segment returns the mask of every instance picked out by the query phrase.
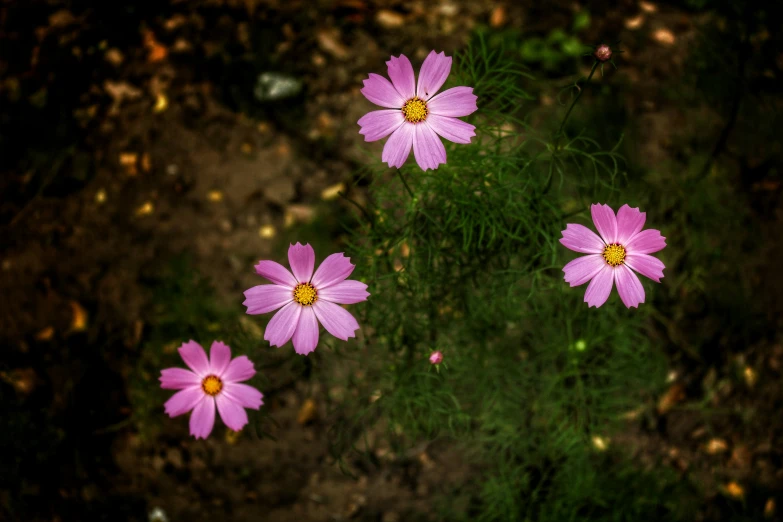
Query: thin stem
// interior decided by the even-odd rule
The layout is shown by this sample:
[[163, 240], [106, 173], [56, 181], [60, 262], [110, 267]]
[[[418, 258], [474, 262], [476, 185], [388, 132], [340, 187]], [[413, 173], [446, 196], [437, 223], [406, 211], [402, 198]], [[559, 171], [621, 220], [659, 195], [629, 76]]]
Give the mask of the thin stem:
[[[564, 117], [558, 130], [556, 136], [556, 148], [565, 125], [574, 107], [581, 96], [583, 89], [578, 86], [579, 90], [577, 95], [574, 99], [572, 103]], [[584, 83], [586, 84], [590, 81], [596, 70], [599, 64], [598, 59], [594, 63], [588, 76]]]
[[411, 198], [415, 198], [414, 194], [409, 186], [405, 180], [400, 170], [398, 168], [397, 173], [400, 179], [405, 187]]

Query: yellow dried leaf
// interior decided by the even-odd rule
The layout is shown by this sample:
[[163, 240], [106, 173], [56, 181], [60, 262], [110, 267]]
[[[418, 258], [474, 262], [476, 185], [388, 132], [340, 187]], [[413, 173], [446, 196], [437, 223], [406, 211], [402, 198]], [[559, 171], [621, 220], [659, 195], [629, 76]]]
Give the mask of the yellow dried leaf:
[[71, 332], [77, 332], [86, 330], [87, 324], [87, 312], [78, 302], [74, 301], [70, 301], [69, 304], [72, 311]]
[[105, 202], [106, 198], [106, 193], [104, 189], [100, 189], [96, 194], [95, 199], [98, 204], [101, 204]]
[[154, 206], [152, 202], [145, 202], [144, 204], [139, 207], [136, 211], [136, 215], [139, 216], [144, 216], [152, 214], [154, 211]]
[[653, 38], [660, 43], [668, 46], [674, 44], [676, 40], [676, 38], [673, 33], [669, 30], [664, 28], [657, 30], [653, 33]]
[[637, 29], [643, 24], [644, 20], [644, 16], [640, 15], [635, 17], [631, 18], [625, 20], [625, 27], [632, 30]]
[[300, 425], [304, 425], [310, 422], [315, 418], [317, 413], [316, 408], [315, 402], [311, 399], [307, 399], [300, 408], [297, 416], [297, 420]]
[[765, 518], [771, 518], [774, 516], [776, 509], [776, 504], [774, 498], [769, 498], [765, 504], [764, 513]]
[[260, 237], [267, 239], [270, 239], [274, 237], [276, 233], [276, 231], [274, 227], [270, 225], [266, 225], [261, 227], [260, 226], [259, 233]]
[[679, 383], [674, 383], [658, 402], [658, 410], [659, 414], [664, 414], [670, 410], [673, 406], [685, 399], [685, 387]]
[[758, 380], [758, 376], [754, 369], [749, 366], [745, 366], [743, 373], [743, 376], [747, 386], [753, 388]]
[[47, 341], [53, 338], [54, 332], [54, 328], [50, 326], [47, 326], [36, 334], [35, 338], [36, 340]]
[[345, 186], [343, 182], [328, 187], [322, 191], [321, 196], [323, 200], [330, 200], [338, 197], [338, 193], [345, 190]]
[[159, 92], [156, 97], [156, 102], [153, 110], [156, 114], [164, 111], [168, 108], [168, 100], [165, 94]]
[[591, 441], [594, 448], [599, 451], [605, 451], [608, 447], [609, 439], [597, 435], [592, 437]]
[[733, 481], [723, 486], [722, 491], [723, 489], [724, 493], [733, 498], [738, 499], [742, 499], [744, 496], [744, 488], [736, 482]]
[[217, 190], [211, 190], [207, 195], [208, 199], [212, 202], [218, 202], [222, 201], [223, 197], [223, 193], [221, 191]]
[[226, 442], [230, 445], [235, 445], [239, 439], [241, 435], [241, 431], [234, 431], [230, 429], [226, 429], [225, 438]]
[[724, 452], [728, 449], [728, 444], [723, 440], [718, 438], [714, 438], [707, 442], [706, 449], [707, 453], [713, 455]]

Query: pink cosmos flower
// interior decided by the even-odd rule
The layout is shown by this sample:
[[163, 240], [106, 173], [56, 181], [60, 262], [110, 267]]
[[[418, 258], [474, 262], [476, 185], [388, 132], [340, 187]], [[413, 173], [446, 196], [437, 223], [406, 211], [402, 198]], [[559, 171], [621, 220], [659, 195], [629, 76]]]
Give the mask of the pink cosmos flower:
[[219, 340], [212, 343], [208, 360], [205, 351], [199, 344], [192, 340], [179, 347], [180, 355], [190, 369], [172, 368], [162, 370], [160, 378], [162, 388], [180, 390], [165, 403], [165, 411], [171, 418], [192, 411], [190, 419], [190, 433], [196, 438], [207, 438], [213, 429], [216, 407], [224, 423], [232, 430], [238, 431], [249, 422], [245, 408], [259, 409], [263, 402], [263, 394], [255, 388], [240, 382], [250, 379], [256, 372], [252, 362], [245, 356], [236, 357], [232, 361], [230, 348]]
[[431, 364], [436, 365], [440, 364], [441, 363], [443, 359], [443, 355], [441, 351], [435, 351], [430, 355], [429, 360]]
[[636, 307], [645, 300], [645, 292], [635, 271], [659, 283], [663, 276], [664, 263], [648, 254], [660, 251], [666, 246], [665, 239], [657, 229], [642, 230], [647, 214], [625, 204], [621, 207], [616, 215], [608, 205], [592, 204], [591, 209], [593, 222], [599, 233], [600, 237], [584, 226], [577, 224], [568, 224], [560, 241], [564, 246], [574, 251], [589, 254], [575, 259], [564, 266], [565, 280], [571, 287], [578, 286], [590, 281], [585, 293], [584, 301], [590, 306], [599, 307], [606, 302], [615, 283], [622, 301], [628, 308]]
[[244, 291], [246, 298], [243, 304], [247, 307], [247, 314], [262, 314], [281, 308], [268, 323], [264, 337], [273, 346], [282, 346], [292, 339], [295, 351], [299, 354], [306, 355], [315, 350], [319, 339], [319, 321], [330, 334], [342, 340], [352, 337], [359, 326], [355, 318], [340, 305], [365, 301], [370, 294], [366, 291], [367, 285], [359, 281], [347, 279], [355, 267], [343, 253], [336, 253], [328, 256], [313, 274], [315, 257], [313, 248], [308, 244], [298, 244], [289, 246], [288, 257], [293, 274], [280, 264], [272, 261], [260, 261], [255, 267], [258, 274], [271, 281], [273, 285], [259, 285]]
[[401, 168], [413, 147], [415, 159], [422, 170], [437, 169], [439, 165], [446, 162], [446, 150], [438, 135], [452, 142], [467, 144], [475, 134], [474, 126], [457, 119], [477, 111], [476, 98], [471, 87], [454, 87], [436, 95], [449, 75], [453, 58], [431, 51], [423, 63], [416, 83], [412, 64], [406, 56], [392, 57], [387, 63], [390, 80], [376, 74], [370, 74], [361, 92], [369, 101], [388, 109], [369, 112], [358, 121], [366, 142], [376, 141], [390, 135], [383, 149], [382, 160], [392, 167]]

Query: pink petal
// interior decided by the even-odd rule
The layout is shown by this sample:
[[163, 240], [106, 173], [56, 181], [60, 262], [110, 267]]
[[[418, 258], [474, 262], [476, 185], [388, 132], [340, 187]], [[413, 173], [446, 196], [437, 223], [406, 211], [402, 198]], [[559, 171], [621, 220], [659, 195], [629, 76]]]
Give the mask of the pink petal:
[[422, 64], [419, 74], [416, 95], [425, 100], [429, 99], [432, 96], [442, 87], [449, 75], [452, 62], [452, 57], [446, 57], [444, 52], [438, 53], [432, 50]]
[[258, 410], [263, 403], [263, 394], [255, 388], [246, 384], [232, 383], [226, 383], [222, 393], [230, 398], [234, 402], [245, 408], [249, 408]]
[[345, 280], [353, 271], [355, 267], [350, 261], [350, 258], [346, 257], [343, 253], [336, 253], [327, 257], [321, 264], [316, 271], [312, 279], [312, 284], [319, 293], [331, 286]]
[[210, 361], [211, 373], [213, 373], [219, 377], [224, 373], [231, 361], [231, 354], [230, 347], [220, 341], [214, 341], [210, 349]]
[[409, 156], [413, 141], [415, 124], [411, 124], [405, 123], [395, 130], [388, 139], [384, 146], [382, 154], [382, 161], [387, 163], [389, 167], [401, 168]]
[[613, 269], [608, 265], [604, 265], [604, 268], [595, 275], [585, 291], [584, 302], [588, 303], [589, 307], [599, 307], [605, 303], [609, 296], [613, 286], [614, 280]]
[[643, 228], [646, 218], [646, 213], [640, 212], [638, 208], [632, 208], [626, 204], [618, 210], [617, 217], [617, 242], [623, 246]]
[[301, 355], [307, 355], [316, 349], [319, 338], [319, 325], [312, 307], [303, 307], [296, 330], [293, 335], [292, 339], [295, 352]]
[[315, 260], [314, 249], [308, 244], [302, 245], [298, 242], [294, 245], [290, 245], [288, 252], [289, 263], [294, 275], [298, 282], [309, 282], [312, 276], [314, 267]]
[[582, 253], [601, 254], [604, 252], [605, 245], [601, 239], [593, 232], [585, 226], [578, 224], [568, 224], [566, 230], [562, 231], [563, 236], [559, 241], [566, 247], [573, 251]]
[[351, 314], [341, 307], [328, 301], [319, 300], [312, 306], [319, 321], [331, 335], [339, 339], [344, 340], [355, 336], [354, 332], [359, 328], [358, 322]]
[[400, 94], [388, 80], [380, 75], [370, 73], [368, 79], [364, 80], [364, 88], [360, 90], [364, 96], [370, 101], [375, 104], [383, 107], [401, 109], [407, 99], [403, 98]]
[[645, 298], [645, 293], [641, 283], [636, 275], [627, 267], [623, 265], [618, 265], [614, 271], [617, 288], [621, 299], [627, 308], [638, 307], [638, 305], [644, 302]]
[[277, 309], [292, 301], [293, 297], [292, 288], [273, 284], [269, 285], [260, 285], [252, 287], [244, 292], [246, 298], [242, 305], [247, 306], [247, 315], [263, 314]]
[[419, 124], [414, 126], [415, 132], [413, 142], [413, 147], [415, 159], [422, 170], [437, 169], [439, 165], [446, 162], [446, 152], [443, 144], [432, 128], [425, 124]]
[[171, 418], [191, 411], [205, 396], [205, 393], [201, 390], [200, 381], [197, 385], [182, 390], [173, 395], [164, 405], [164, 410]]
[[437, 134], [452, 142], [466, 144], [470, 143], [472, 137], [475, 136], [475, 126], [454, 118], [430, 114], [424, 124], [432, 128]]
[[221, 418], [226, 426], [235, 431], [241, 430], [248, 422], [248, 417], [246, 412], [243, 407], [234, 401], [230, 397], [222, 393], [215, 398], [216, 405]]
[[163, 369], [159, 378], [161, 382], [161, 388], [166, 389], [176, 389], [178, 390], [194, 386], [200, 386], [201, 380], [194, 372], [180, 368], [170, 368], [168, 369]]
[[179, 353], [184, 361], [199, 378], [202, 378], [208, 374], [210, 370], [209, 362], [205, 351], [199, 344], [192, 340], [183, 344], [179, 349]]
[[607, 264], [601, 255], [594, 254], [576, 258], [564, 266], [563, 271], [565, 273], [564, 280], [569, 283], [571, 287], [579, 286], [590, 280], [600, 271], [604, 268]]
[[427, 106], [431, 115], [434, 114], [449, 117], [462, 117], [471, 114], [477, 110], [477, 96], [473, 94], [473, 87], [460, 86], [451, 88], [433, 97], [427, 102]]
[[230, 383], [236, 383], [250, 379], [256, 374], [253, 363], [249, 360], [247, 356], [242, 355], [237, 357], [232, 360], [221, 377], [226, 385]]
[[255, 267], [257, 273], [275, 284], [292, 288], [296, 286], [297, 282], [293, 275], [283, 266], [273, 261], [261, 260]]
[[613, 210], [608, 205], [594, 204], [591, 207], [591, 212], [594, 224], [600, 235], [606, 244], [616, 243], [617, 234], [617, 221]]
[[651, 279], [656, 282], [660, 282], [660, 279], [664, 277], [663, 270], [665, 269], [665, 265], [658, 259], [646, 254], [628, 254], [623, 262], [630, 268]]
[[628, 254], [648, 254], [657, 252], [666, 247], [665, 237], [663, 237], [657, 229], [648, 229], [642, 231], [637, 234], [625, 245], [624, 245]]
[[196, 406], [190, 418], [190, 432], [196, 439], [203, 438], [207, 438], [213, 429], [215, 418], [215, 401], [211, 396], [204, 395], [202, 399]]
[[370, 294], [366, 291], [367, 285], [359, 281], [353, 280], [344, 280], [329, 287], [324, 290], [319, 291], [319, 298], [332, 302], [340, 304], [352, 304], [365, 301]]
[[357, 123], [361, 126], [359, 133], [365, 136], [365, 142], [371, 142], [376, 141], [389, 135], [405, 122], [404, 116], [401, 110], [397, 109], [395, 110], [381, 110], [369, 112], [359, 119]]
[[272, 346], [280, 347], [287, 343], [291, 338], [297, 326], [303, 306], [295, 302], [291, 302], [274, 315], [268, 324], [265, 332], [264, 339], [269, 341]]
[[386, 62], [388, 70], [388, 75], [394, 87], [397, 91], [406, 101], [411, 98], [415, 97], [415, 77], [413, 68], [410, 61], [405, 55], [401, 54], [399, 58], [393, 56]]

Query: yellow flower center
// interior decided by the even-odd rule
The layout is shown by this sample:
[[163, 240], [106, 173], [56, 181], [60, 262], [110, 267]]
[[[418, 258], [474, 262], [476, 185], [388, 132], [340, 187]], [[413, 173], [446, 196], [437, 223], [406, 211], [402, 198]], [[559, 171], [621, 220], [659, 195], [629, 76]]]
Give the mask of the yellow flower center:
[[623, 263], [626, 255], [626, 251], [622, 245], [616, 244], [612, 244], [606, 246], [602, 254], [607, 263], [611, 266], [617, 266]]
[[293, 289], [293, 300], [304, 306], [312, 305], [317, 299], [317, 293], [315, 288], [309, 283], [300, 283]]
[[403, 105], [402, 110], [405, 120], [411, 123], [418, 123], [426, 120], [428, 113], [428, 109], [426, 103], [418, 97], [409, 100]]
[[211, 396], [217, 395], [223, 388], [223, 384], [219, 377], [213, 375], [209, 375], [203, 379], [202, 384], [202, 388], [205, 393]]

